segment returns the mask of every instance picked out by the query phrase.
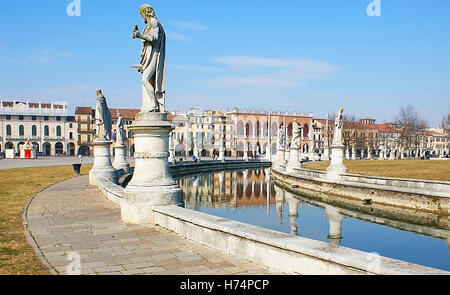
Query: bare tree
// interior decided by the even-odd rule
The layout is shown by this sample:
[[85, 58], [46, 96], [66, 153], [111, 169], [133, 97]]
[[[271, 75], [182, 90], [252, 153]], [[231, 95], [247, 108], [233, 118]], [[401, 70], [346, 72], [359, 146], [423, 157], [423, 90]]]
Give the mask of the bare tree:
[[450, 111], [442, 120], [441, 126], [444, 130], [446, 133], [450, 133]]
[[343, 120], [344, 130], [343, 134], [343, 138], [344, 144], [350, 147], [354, 145], [356, 149], [360, 149], [361, 151], [365, 148], [366, 136], [365, 132], [367, 128], [366, 124], [362, 123], [361, 121], [357, 119], [355, 115], [344, 115]]
[[421, 143], [426, 137], [426, 131], [428, 127], [428, 122], [421, 118], [418, 113], [413, 106], [409, 105], [406, 107], [401, 107], [399, 113], [395, 119], [396, 128], [400, 131], [399, 144], [402, 146], [404, 150], [414, 150], [417, 157], [419, 149]]

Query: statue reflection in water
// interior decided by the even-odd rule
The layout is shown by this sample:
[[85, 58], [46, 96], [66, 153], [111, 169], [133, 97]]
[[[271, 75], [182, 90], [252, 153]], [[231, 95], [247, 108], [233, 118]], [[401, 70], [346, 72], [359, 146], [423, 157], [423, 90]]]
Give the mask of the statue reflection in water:
[[[293, 194], [284, 190], [273, 183], [269, 174], [265, 169], [254, 169], [256, 170], [232, 171], [224, 171], [213, 173], [203, 174], [199, 174], [195, 176], [178, 180], [178, 183], [183, 190], [184, 194], [184, 199], [186, 207], [199, 211], [212, 209], [231, 208], [231, 212], [236, 212], [238, 208], [242, 208], [242, 212], [248, 212], [252, 208], [265, 208], [267, 215], [263, 218], [273, 218], [270, 214], [270, 207], [275, 208], [277, 223], [282, 226], [285, 219], [289, 222], [289, 232], [293, 235], [300, 235], [299, 230], [299, 212], [302, 203], [306, 203]], [[324, 215], [329, 223], [329, 231], [326, 237], [330, 243], [337, 245], [341, 244], [342, 234], [342, 221], [344, 217], [336, 207], [325, 205]], [[267, 224], [273, 222], [269, 220], [257, 220], [259, 224]], [[234, 219], [232, 215], [227, 215], [226, 218]], [[286, 209], [287, 216], [284, 215]]]

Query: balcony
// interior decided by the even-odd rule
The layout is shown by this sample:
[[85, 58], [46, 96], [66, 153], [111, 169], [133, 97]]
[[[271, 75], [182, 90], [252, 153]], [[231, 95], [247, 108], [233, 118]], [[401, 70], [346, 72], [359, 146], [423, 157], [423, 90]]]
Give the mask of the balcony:
[[36, 136], [32, 136], [28, 137], [24, 136], [6, 136], [5, 139], [5, 141], [27, 141], [29, 139], [31, 141], [40, 141], [40, 137]]
[[65, 137], [57, 136], [44, 136], [43, 139], [43, 141], [65, 141]]
[[85, 133], [92, 134], [93, 132], [93, 130], [82, 128], [78, 127], [77, 132], [80, 133]]

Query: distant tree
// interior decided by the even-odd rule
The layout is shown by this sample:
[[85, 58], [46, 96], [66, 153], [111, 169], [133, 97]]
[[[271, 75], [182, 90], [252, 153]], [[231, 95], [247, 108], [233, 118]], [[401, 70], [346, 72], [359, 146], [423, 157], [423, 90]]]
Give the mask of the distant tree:
[[400, 131], [399, 144], [405, 149], [414, 149], [417, 155], [421, 143], [426, 137], [426, 131], [428, 128], [428, 122], [421, 118], [418, 113], [413, 106], [409, 105], [405, 107], [401, 107], [399, 113], [395, 119], [396, 128]]
[[343, 116], [343, 126], [344, 124], [343, 138], [344, 144], [351, 147], [354, 145], [356, 149], [365, 149], [365, 143], [366, 139], [365, 137], [366, 125], [356, 118], [356, 116], [350, 114]]
[[450, 133], [450, 111], [442, 120], [441, 126], [444, 130], [445, 132]]

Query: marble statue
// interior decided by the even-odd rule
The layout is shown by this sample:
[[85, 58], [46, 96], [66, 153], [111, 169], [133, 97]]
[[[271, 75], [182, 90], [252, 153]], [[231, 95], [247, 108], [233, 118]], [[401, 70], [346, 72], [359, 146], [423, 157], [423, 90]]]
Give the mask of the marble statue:
[[294, 119], [294, 121], [292, 125], [292, 136], [291, 147], [297, 148], [300, 147], [300, 141], [301, 127], [298, 123], [296, 119]]
[[124, 121], [119, 110], [117, 112], [117, 118], [118, 116], [117, 122], [116, 141], [116, 143], [120, 145], [124, 145], [125, 137]]
[[141, 54], [142, 59], [140, 64], [134, 67], [142, 74], [143, 100], [141, 111], [142, 113], [157, 112], [165, 113], [165, 50], [166, 36], [162, 24], [157, 20], [154, 9], [149, 4], [144, 4], [140, 9], [140, 13], [147, 26], [141, 34], [137, 25], [135, 25], [132, 34], [133, 39], [137, 38], [142, 40], [143, 48]]
[[336, 112], [334, 126], [334, 134], [332, 143], [336, 145], [342, 145], [342, 138], [343, 120], [343, 116], [342, 114], [344, 109], [342, 107], [337, 114]]
[[284, 148], [285, 148], [286, 142], [285, 134], [285, 130], [284, 126], [280, 126], [280, 130], [279, 128], [278, 132], [277, 149]]
[[95, 115], [96, 132], [95, 137], [98, 140], [111, 140], [111, 129], [112, 125], [111, 114], [109, 109], [107, 105], [106, 99], [103, 95], [101, 90], [99, 88], [97, 91], [97, 95]]

